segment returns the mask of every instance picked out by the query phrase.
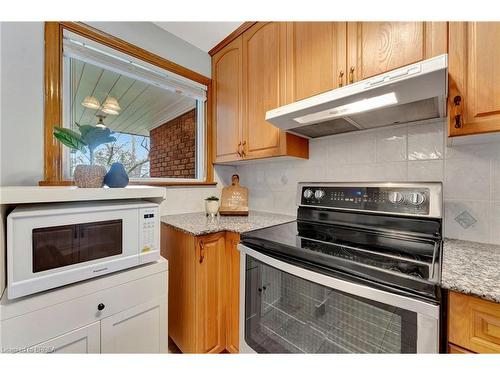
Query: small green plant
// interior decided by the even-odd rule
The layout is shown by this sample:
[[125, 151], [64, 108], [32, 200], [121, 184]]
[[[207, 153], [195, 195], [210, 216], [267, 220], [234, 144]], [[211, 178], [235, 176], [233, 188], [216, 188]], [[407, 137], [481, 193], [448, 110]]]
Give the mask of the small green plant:
[[67, 128], [55, 127], [54, 133], [54, 137], [64, 145], [73, 150], [81, 151], [83, 153], [87, 153], [87, 149], [88, 149], [90, 164], [94, 165], [94, 151], [99, 146], [106, 143], [115, 142], [116, 138], [112, 136], [113, 132], [107, 128], [103, 128], [91, 125], [80, 125], [76, 123], [78, 127], [79, 133]]
[[219, 201], [219, 198], [215, 196], [210, 196], [204, 199], [207, 201]]

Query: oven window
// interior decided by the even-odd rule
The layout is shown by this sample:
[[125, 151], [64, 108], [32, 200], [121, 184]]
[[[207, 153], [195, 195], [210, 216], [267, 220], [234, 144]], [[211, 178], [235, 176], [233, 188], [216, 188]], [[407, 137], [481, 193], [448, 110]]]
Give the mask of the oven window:
[[344, 293], [303, 279], [269, 266], [247, 255], [246, 259], [245, 294], [245, 342], [258, 353], [415, 353], [417, 344], [417, 314], [409, 311]]
[[40, 228], [33, 229], [32, 237], [33, 247], [33, 271], [34, 273], [107, 257], [122, 254], [122, 220], [111, 220], [106, 221], [60, 226]]

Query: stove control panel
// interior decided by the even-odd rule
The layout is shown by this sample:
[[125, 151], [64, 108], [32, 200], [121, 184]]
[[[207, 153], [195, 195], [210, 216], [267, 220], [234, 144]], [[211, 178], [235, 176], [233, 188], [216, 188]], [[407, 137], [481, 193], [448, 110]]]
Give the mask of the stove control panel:
[[301, 199], [301, 205], [319, 207], [329, 208], [350, 209], [408, 214], [428, 215], [430, 206], [430, 189], [422, 187], [364, 187], [332, 186], [302, 186]]

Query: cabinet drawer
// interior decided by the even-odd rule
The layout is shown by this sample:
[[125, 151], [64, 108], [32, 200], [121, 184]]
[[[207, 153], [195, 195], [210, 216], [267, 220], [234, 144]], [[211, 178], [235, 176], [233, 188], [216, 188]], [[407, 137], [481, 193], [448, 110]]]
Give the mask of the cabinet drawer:
[[500, 304], [483, 300], [479, 298], [469, 296], [454, 292], [450, 292], [449, 297], [449, 342], [478, 353], [500, 353]]
[[[148, 301], [160, 295], [167, 295], [166, 272], [162, 272], [80, 297], [50, 306], [22, 315], [11, 318], [1, 322], [1, 348], [20, 348], [29, 347], [43, 342], [64, 334], [68, 332], [103, 319], [112, 315]], [[105, 308], [99, 311], [98, 307], [102, 303]]]

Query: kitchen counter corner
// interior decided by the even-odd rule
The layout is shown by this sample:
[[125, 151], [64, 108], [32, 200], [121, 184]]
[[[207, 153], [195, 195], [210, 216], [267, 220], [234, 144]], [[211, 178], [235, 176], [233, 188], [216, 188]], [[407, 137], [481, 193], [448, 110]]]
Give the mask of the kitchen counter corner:
[[500, 245], [498, 245], [451, 239], [445, 239], [443, 252], [442, 275], [442, 286], [447, 289], [480, 297], [484, 299], [500, 303]]
[[297, 218], [294, 216], [264, 212], [256, 211], [250, 211], [248, 216], [218, 216], [214, 218], [208, 217], [203, 212], [171, 215], [166, 215], [161, 217], [162, 222], [182, 231], [192, 235], [197, 236], [226, 231], [240, 233], [294, 221]]

